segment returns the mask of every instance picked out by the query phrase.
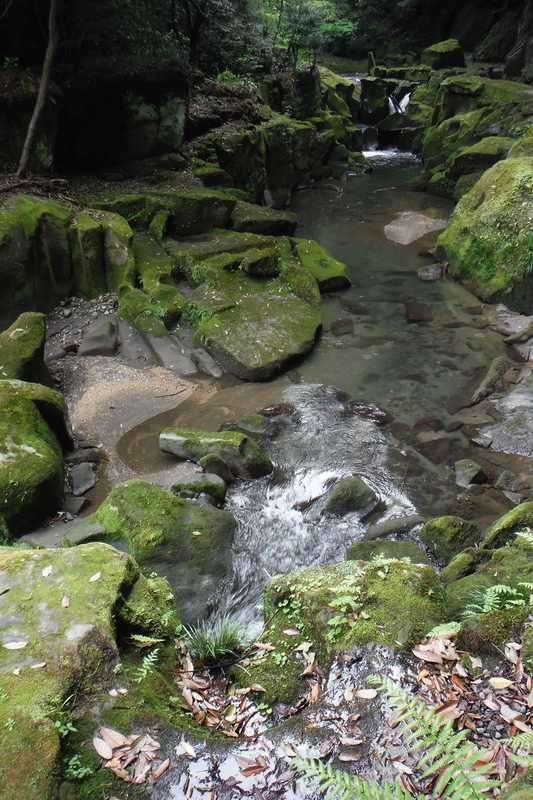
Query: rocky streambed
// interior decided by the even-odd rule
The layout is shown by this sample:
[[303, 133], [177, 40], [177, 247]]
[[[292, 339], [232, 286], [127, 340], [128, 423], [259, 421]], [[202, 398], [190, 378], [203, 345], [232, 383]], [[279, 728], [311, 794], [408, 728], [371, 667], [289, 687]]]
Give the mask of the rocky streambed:
[[[48, 319], [47, 364], [64, 389], [75, 433], [81, 444], [67, 459], [72, 495], [59, 520], [22, 538], [30, 545], [80, 544], [64, 550], [12, 550], [2, 586], [9, 606], [2, 639], [9, 652], [9, 695], [21, 696], [65, 641], [69, 676], [93, 663], [106, 688], [96, 691], [85, 678], [72, 720], [60, 703], [34, 740], [30, 721], [22, 732], [29, 747], [40, 747], [43, 791], [52, 786], [54, 764], [63, 759], [62, 798], [97, 797], [99, 792], [119, 797], [315, 797], [313, 790], [290, 769], [293, 755], [332, 757], [337, 764], [378, 781], [394, 777], [397, 762], [410, 774], [409, 753], [385, 724], [386, 708], [364, 681], [372, 673], [387, 674], [413, 688], [427, 679], [427, 699], [440, 704], [450, 701], [442, 682], [481, 680], [481, 692], [458, 693], [455, 719], [468, 720], [488, 707], [495, 715], [481, 724], [480, 745], [508, 735], [510, 723], [499, 713], [501, 699], [531, 722], [523, 698], [527, 689], [510, 659], [496, 667], [514, 686], [504, 700], [486, 686], [492, 672], [467, 672], [454, 657], [419, 679], [425, 661], [411, 652], [434, 626], [460, 617], [474, 589], [531, 579], [530, 545], [514, 536], [531, 525], [533, 477], [528, 318], [483, 303], [447, 277], [432, 248], [450, 210], [449, 201], [414, 192], [410, 185], [420, 166], [409, 154], [370, 152], [371, 172], [319, 184], [294, 196], [299, 238], [313, 237], [346, 267], [352, 288], [333, 286], [322, 298], [322, 336], [310, 355], [290, 362], [288, 372], [265, 383], [243, 383], [195, 342], [184, 325], [159, 340], [117, 318], [113, 294], [93, 301], [65, 300]], [[177, 620], [173, 597], [182, 622], [232, 617], [258, 646], [222, 676], [194, 667], [172, 642]], [[483, 654], [483, 671], [506, 642], [523, 635], [523, 663], [531, 656], [527, 606], [462, 622], [458, 649]], [[35, 719], [62, 691], [62, 673], [53, 672], [28, 705]], [[98, 742], [103, 769], [91, 741], [100, 726], [122, 734], [153, 738], [116, 740], [111, 754]], [[52, 426], [60, 400], [43, 390], [32, 398]], [[131, 755], [140, 786], [127, 784], [120, 769]], [[42, 616], [37, 625], [25, 592], [38, 601]], [[94, 604], [94, 624], [87, 626], [83, 609]], [[153, 666], [145, 664], [145, 653], [155, 653]], [[169, 430], [163, 450], [159, 436]]]

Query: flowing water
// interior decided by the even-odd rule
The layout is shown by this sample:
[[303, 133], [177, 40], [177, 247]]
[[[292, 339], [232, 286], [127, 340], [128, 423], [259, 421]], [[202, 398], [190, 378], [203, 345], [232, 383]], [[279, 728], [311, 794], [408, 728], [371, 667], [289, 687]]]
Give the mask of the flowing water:
[[[391, 239], [407, 240], [406, 232], [439, 226], [451, 211], [448, 201], [411, 190], [410, 182], [421, 170], [415, 157], [393, 151], [369, 153], [371, 172], [298, 192], [292, 205], [300, 220], [298, 235], [318, 240], [349, 267], [352, 288], [323, 298], [324, 334], [313, 353], [285, 376], [265, 385], [222, 385], [203, 402], [188, 400], [177, 409], [129, 433], [120, 449], [123, 459], [145, 474], [161, 471], [170, 461], [157, 450], [157, 433], [166, 425], [175, 424], [216, 429], [220, 423], [283, 400], [294, 409], [271, 444], [271, 456], [276, 466], [272, 477], [237, 485], [228, 493], [227, 506], [239, 521], [233, 547], [233, 572], [206, 604], [202, 614], [231, 614], [253, 627], [260, 617], [256, 605], [268, 576], [302, 566], [344, 559], [348, 544], [362, 536], [365, 526], [355, 513], [341, 519], [324, 514], [324, 493], [337, 478], [352, 473], [360, 475], [381, 497], [381, 518], [410, 515], [416, 511], [430, 515], [445, 513], [456, 493], [451, 469], [445, 464], [435, 464], [402, 440], [401, 431], [428, 417], [447, 424], [491, 359], [502, 353], [501, 337], [479, 327], [471, 307], [478, 305], [476, 299], [454, 281], [421, 282], [416, 270], [433, 262], [427, 251], [435, 242], [436, 232], [428, 233], [405, 245]], [[394, 417], [393, 425], [381, 427], [351, 411], [350, 398], [382, 407]], [[407, 324], [404, 303], [414, 300], [430, 308], [432, 322]], [[341, 319], [346, 333], [337, 337], [332, 332]], [[171, 580], [185, 580], [180, 572], [173, 576], [167, 565], [165, 572]], [[454, 434], [456, 445], [461, 446], [461, 433]]]

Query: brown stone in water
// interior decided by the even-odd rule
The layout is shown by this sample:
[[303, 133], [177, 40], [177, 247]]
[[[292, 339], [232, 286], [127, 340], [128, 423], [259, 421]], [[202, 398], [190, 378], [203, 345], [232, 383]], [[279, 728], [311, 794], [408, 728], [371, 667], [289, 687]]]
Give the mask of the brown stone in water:
[[354, 330], [354, 325], [352, 319], [338, 319], [331, 323], [331, 333], [336, 336], [340, 336], [353, 334]]
[[447, 462], [450, 456], [450, 441], [446, 438], [424, 443], [417, 444], [417, 450], [426, 458], [434, 464], [443, 464]]
[[404, 302], [405, 307], [406, 319], [408, 323], [432, 322], [433, 318], [432, 312], [428, 306], [411, 299]]
[[422, 418], [415, 422], [414, 427], [415, 430], [423, 430], [438, 431], [443, 429], [443, 424], [441, 420], [434, 418]]

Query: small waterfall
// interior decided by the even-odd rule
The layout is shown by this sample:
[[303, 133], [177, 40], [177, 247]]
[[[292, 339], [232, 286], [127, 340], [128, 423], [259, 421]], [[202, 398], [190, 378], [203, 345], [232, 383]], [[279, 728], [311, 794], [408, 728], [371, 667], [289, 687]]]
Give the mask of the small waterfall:
[[404, 96], [399, 103], [393, 96], [389, 96], [388, 100], [389, 114], [401, 114], [405, 113], [410, 101], [411, 93], [409, 92]]
[[410, 102], [411, 96], [411, 91], [404, 96], [399, 105], [401, 113], [405, 113]]

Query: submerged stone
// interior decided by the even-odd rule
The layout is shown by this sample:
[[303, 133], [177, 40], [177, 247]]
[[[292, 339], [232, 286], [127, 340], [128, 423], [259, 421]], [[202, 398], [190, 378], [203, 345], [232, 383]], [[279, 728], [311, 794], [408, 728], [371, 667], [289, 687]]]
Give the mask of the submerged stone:
[[486, 476], [481, 466], [476, 462], [471, 459], [462, 459], [454, 463], [455, 477], [456, 484], [460, 487], [465, 488], [473, 484], [486, 483]]

